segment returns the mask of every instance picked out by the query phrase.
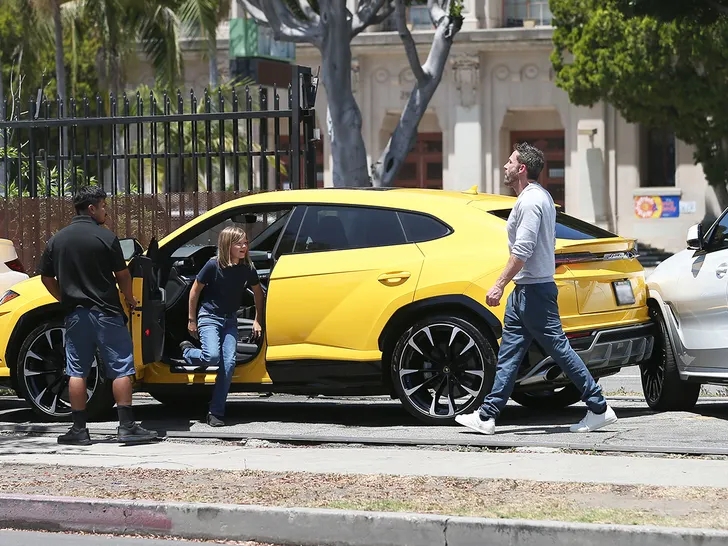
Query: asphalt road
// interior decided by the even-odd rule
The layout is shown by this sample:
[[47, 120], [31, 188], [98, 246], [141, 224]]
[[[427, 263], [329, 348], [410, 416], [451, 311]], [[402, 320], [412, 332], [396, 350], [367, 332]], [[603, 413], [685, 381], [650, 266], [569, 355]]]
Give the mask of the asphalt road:
[[[217, 542], [193, 542], [174, 540], [122, 537], [107, 535], [99, 535], [64, 533], [54, 533], [19, 531], [0, 531], [0, 546], [127, 546], [202, 546], [206, 544], [221, 544]], [[247, 542], [227, 542], [226, 544], [233, 545], [258, 546], [257, 543]]]
[[[468, 445], [483, 437], [458, 426], [425, 426], [405, 411], [397, 400], [391, 400], [387, 397], [348, 398], [242, 395], [231, 395], [227, 410], [228, 427], [213, 429], [204, 423], [204, 409], [176, 411], [161, 405], [145, 395], [135, 396], [136, 418], [145, 427], [164, 433], [207, 433], [220, 432], [262, 436], [271, 435], [317, 441], [321, 438], [355, 444], [360, 442], [381, 443], [411, 442], [424, 444], [445, 443]], [[613, 398], [610, 402], [620, 419], [617, 423], [594, 434], [582, 435], [569, 433], [569, 426], [582, 418], [586, 409], [582, 403], [557, 411], [538, 411], [510, 403], [499, 419], [495, 439], [503, 445], [590, 449], [656, 450], [670, 452], [670, 448], [717, 450], [726, 448], [725, 439], [728, 435], [728, 399], [707, 396], [700, 399], [692, 412], [654, 413], [640, 397]], [[13, 398], [2, 398], [0, 402], [0, 428], [15, 425], [44, 424], [24, 402]], [[611, 379], [612, 386], [605, 386], [605, 391], [616, 390], [614, 384], [627, 392], [634, 392], [635, 370]], [[89, 427], [96, 438], [104, 439], [106, 432], [116, 428], [115, 414], [111, 413], [105, 421], [89, 423]]]

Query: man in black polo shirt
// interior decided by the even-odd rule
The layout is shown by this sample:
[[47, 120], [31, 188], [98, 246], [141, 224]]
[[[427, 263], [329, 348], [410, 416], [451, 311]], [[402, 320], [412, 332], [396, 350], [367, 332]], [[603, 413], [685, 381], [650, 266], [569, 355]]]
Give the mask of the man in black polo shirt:
[[121, 442], [150, 441], [157, 436], [134, 422], [132, 408], [132, 377], [135, 373], [132, 342], [119, 296], [117, 282], [130, 310], [137, 306], [132, 291], [132, 281], [118, 239], [112, 231], [102, 227], [106, 220], [106, 194], [100, 187], [88, 186], [81, 189], [74, 199], [76, 214], [70, 225], [62, 229], [49, 240], [41, 260], [39, 271], [46, 289], [60, 302], [66, 313], [65, 328], [66, 372], [69, 377], [69, 394], [74, 424], [69, 431], [57, 439], [60, 444], [87, 445], [91, 443], [86, 423], [86, 406], [87, 400], [86, 379], [98, 350], [105, 366], [107, 379], [111, 379], [119, 417], [118, 437]]

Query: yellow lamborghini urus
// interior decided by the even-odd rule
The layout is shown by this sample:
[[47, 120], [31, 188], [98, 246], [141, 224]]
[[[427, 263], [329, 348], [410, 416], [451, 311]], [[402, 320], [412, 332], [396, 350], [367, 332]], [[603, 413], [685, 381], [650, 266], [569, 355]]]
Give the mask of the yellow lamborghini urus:
[[[134, 289], [141, 306], [128, 318], [135, 346], [135, 389], [147, 392], [165, 404], [185, 406], [196, 399], [208, 399], [217, 369], [189, 367], [181, 357], [179, 343], [187, 338], [187, 307], [190, 288], [197, 273], [216, 252], [217, 233], [228, 225], [241, 225], [249, 236], [252, 258], [266, 292], [264, 337], [252, 343], [250, 335], [255, 309], [251, 292], [239, 304], [237, 362], [231, 391], [342, 395], [387, 394], [398, 397], [406, 409], [425, 423], [442, 424], [477, 407], [492, 386], [505, 305], [488, 309], [484, 297], [507, 262], [506, 218], [516, 199], [467, 191], [319, 189], [262, 193], [233, 200], [193, 220], [144, 251], [135, 240], [122, 241], [134, 280]], [[595, 377], [603, 377], [650, 358], [654, 334], [648, 313], [643, 269], [636, 258], [635, 243], [560, 212], [557, 216], [555, 258], [560, 311], [567, 335]], [[64, 327], [57, 303], [46, 291], [37, 276], [15, 286], [0, 298], [0, 375], [45, 419], [63, 419], [70, 415], [64, 363]], [[513, 398], [522, 405], [537, 408], [560, 408], [579, 401], [579, 392], [535, 343], [521, 365]], [[103, 366], [95, 365], [88, 382], [90, 412], [102, 411], [114, 404], [109, 382], [103, 377]]]

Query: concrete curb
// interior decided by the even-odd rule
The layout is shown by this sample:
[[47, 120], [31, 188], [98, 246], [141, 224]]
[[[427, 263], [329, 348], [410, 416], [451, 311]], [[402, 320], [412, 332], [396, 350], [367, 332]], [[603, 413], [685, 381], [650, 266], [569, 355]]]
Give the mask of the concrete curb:
[[22, 495], [0, 495], [0, 527], [55, 531], [78, 531], [104, 533], [162, 535], [191, 539], [248, 540], [272, 543], [319, 546], [476, 546], [541, 546], [548, 545], [573, 546], [723, 546], [728, 543], [728, 532], [710, 530], [568, 523], [547, 521], [481, 519], [404, 513], [389, 513], [337, 510], [284, 508], [238, 505], [148, 502]]

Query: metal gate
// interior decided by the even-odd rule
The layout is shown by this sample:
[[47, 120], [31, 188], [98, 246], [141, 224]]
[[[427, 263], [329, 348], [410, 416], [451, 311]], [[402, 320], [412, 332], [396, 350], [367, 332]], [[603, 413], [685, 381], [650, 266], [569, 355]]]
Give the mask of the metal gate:
[[160, 238], [192, 219], [226, 201], [254, 192], [316, 187], [315, 112], [317, 81], [308, 67], [291, 66], [291, 83], [285, 88], [242, 85], [221, 89], [212, 96], [206, 91], [199, 101], [192, 91], [185, 95], [178, 91], [175, 96], [151, 91], [131, 96], [70, 100], [67, 113], [59, 102], [40, 97], [24, 105], [14, 100], [0, 106], [0, 237], [13, 239], [25, 269], [32, 273], [48, 238], [69, 222], [74, 213], [72, 199], [77, 188], [90, 183], [102, 186], [109, 195], [109, 227], [121, 237], [135, 237], [145, 246], [152, 237]]

